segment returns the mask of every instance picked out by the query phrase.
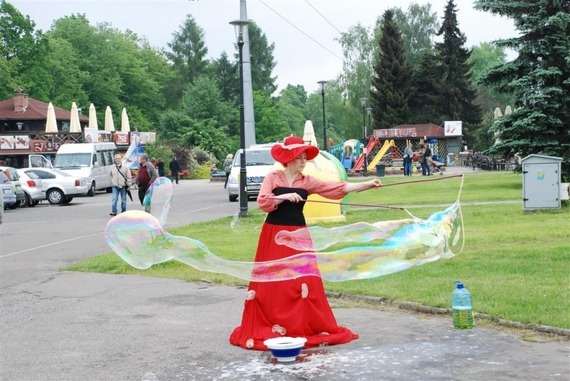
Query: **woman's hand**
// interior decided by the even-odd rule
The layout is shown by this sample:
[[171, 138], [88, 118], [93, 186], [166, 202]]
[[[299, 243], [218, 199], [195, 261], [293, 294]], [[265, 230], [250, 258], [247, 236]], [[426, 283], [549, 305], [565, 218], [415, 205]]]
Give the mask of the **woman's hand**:
[[304, 201], [302, 197], [298, 194], [294, 192], [290, 193], [288, 193], [280, 195], [277, 197], [276, 198], [277, 200], [288, 201], [295, 203], [299, 202]]
[[367, 189], [378, 188], [382, 186], [382, 184], [380, 180], [378, 179], [372, 179], [374, 180], [367, 181], [368, 187]]

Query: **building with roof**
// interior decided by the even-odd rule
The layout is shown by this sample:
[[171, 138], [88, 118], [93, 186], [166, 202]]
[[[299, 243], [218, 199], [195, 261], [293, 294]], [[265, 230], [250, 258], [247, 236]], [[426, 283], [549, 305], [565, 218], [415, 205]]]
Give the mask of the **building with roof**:
[[[54, 107], [57, 128], [58, 132], [45, 133], [49, 104], [29, 97], [24, 92], [16, 90], [13, 98], [0, 102], [0, 160], [10, 166], [19, 167], [25, 166], [29, 154], [39, 153], [49, 158], [56, 153], [59, 147], [65, 143], [78, 143], [83, 142], [83, 132], [74, 132], [69, 131], [71, 116], [70, 110]], [[88, 122], [88, 118], [79, 114], [80, 127], [83, 131]]]

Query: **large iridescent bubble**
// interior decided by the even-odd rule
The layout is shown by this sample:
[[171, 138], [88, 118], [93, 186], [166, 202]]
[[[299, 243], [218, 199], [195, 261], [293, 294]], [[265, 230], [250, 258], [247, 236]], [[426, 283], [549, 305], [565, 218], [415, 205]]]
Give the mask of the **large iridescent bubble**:
[[[128, 211], [110, 220], [105, 229], [105, 236], [109, 245], [126, 262], [139, 269], [147, 269], [153, 265], [171, 260], [180, 261], [199, 270], [225, 274], [246, 280], [261, 282], [285, 280], [306, 276], [317, 276], [329, 281], [342, 281], [371, 278], [386, 275], [440, 259], [454, 256], [452, 248], [457, 245], [462, 232], [459, 203], [457, 202], [444, 210], [435, 213], [425, 220], [416, 218], [379, 222], [372, 224], [361, 223], [330, 229], [319, 227], [303, 228], [290, 233], [282, 232], [277, 235], [276, 242], [300, 250], [300, 254], [279, 260], [263, 262], [243, 262], [227, 260], [212, 253], [205, 244], [192, 238], [172, 235], [164, 230], [161, 223], [153, 214], [140, 211]], [[339, 244], [347, 247], [327, 252], [322, 250]], [[353, 245], [357, 243], [370, 243], [365, 246]], [[153, 201], [150, 205], [154, 208], [158, 205]]]
[[173, 185], [170, 179], [166, 177], [158, 177], [151, 185], [147, 191], [143, 200], [143, 204], [146, 212], [150, 213], [158, 219], [161, 225], [165, 226], [171, 205], [173, 190]]

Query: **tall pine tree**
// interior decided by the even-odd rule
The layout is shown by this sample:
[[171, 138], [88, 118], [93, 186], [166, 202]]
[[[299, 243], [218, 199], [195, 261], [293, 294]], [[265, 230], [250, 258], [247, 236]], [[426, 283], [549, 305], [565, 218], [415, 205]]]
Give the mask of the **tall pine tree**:
[[479, 124], [481, 120], [481, 108], [475, 103], [476, 93], [470, 83], [469, 73], [471, 68], [467, 61], [471, 52], [464, 47], [467, 38], [459, 29], [457, 19], [457, 10], [453, 0], [449, 0], [446, 6], [443, 23], [437, 35], [443, 37], [443, 42], [436, 43], [436, 52], [440, 73], [440, 90], [438, 103], [442, 123], [446, 120], [464, 121], [464, 132], [469, 132], [469, 125]]
[[518, 37], [497, 41], [497, 45], [518, 50], [518, 58], [492, 69], [484, 79], [485, 84], [495, 85], [499, 90], [514, 93], [516, 99], [514, 112], [496, 120], [491, 128], [498, 138], [492, 151], [506, 155], [518, 154], [523, 157], [532, 154], [540, 154], [563, 157], [563, 173], [564, 181], [570, 181], [570, 63], [570, 4], [569, 0], [505, 1], [477, 0], [475, 8], [512, 18], [519, 33]]
[[387, 129], [407, 122], [409, 117], [409, 100], [411, 89], [412, 68], [405, 59], [401, 33], [394, 20], [394, 14], [393, 10], [387, 10], [383, 16], [377, 61], [374, 66], [374, 74], [372, 80], [372, 89], [370, 93], [372, 113], [374, 120], [374, 129]]

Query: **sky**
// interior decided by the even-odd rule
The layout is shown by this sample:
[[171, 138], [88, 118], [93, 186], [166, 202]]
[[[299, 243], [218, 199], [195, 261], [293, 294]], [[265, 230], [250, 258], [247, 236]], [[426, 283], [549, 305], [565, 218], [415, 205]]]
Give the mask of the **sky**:
[[[317, 81], [335, 79], [342, 70], [342, 52], [340, 44], [336, 40], [342, 32], [359, 23], [371, 28], [387, 8], [399, 7], [406, 11], [411, 3], [432, 4], [432, 10], [441, 18], [448, 0], [261, 0], [247, 0], [247, 16], [257, 24], [266, 35], [268, 42], [275, 44], [274, 57], [277, 64], [274, 70], [280, 90], [288, 84], [302, 84], [309, 93], [319, 90]], [[50, 28], [54, 20], [73, 14], [84, 14], [93, 25], [103, 22], [110, 23], [112, 27], [124, 31], [128, 29], [145, 38], [155, 47], [167, 49], [167, 43], [172, 41], [172, 34], [180, 29], [188, 14], [192, 15], [199, 26], [203, 29], [209, 58], [216, 59], [224, 50], [232, 58], [236, 39], [233, 27], [228, 22], [240, 18], [240, 0], [6, 0], [23, 14], [29, 16], [36, 24], [36, 28], [45, 31]], [[471, 0], [455, 0], [459, 27], [467, 38], [466, 46], [470, 47], [502, 38], [517, 36], [512, 20], [474, 10]]]

